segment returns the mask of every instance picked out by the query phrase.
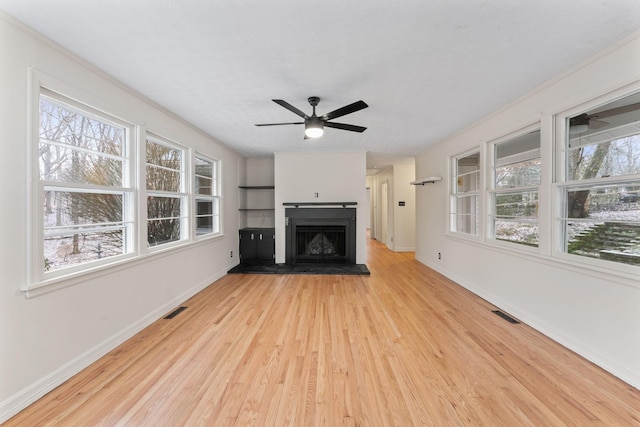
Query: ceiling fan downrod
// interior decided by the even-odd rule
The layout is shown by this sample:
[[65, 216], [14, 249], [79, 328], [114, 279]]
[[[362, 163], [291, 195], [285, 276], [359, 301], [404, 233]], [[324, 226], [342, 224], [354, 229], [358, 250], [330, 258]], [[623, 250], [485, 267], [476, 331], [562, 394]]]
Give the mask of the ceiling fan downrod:
[[320, 98], [316, 96], [312, 96], [308, 98], [308, 101], [311, 106], [312, 106], [313, 110], [312, 116], [314, 116], [316, 115], [315, 108], [318, 104], [320, 100]]

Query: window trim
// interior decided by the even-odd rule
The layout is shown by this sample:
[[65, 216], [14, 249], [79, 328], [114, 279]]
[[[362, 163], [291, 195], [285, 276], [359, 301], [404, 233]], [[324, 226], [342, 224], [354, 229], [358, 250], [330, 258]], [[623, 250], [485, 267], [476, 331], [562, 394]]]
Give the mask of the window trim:
[[[28, 235], [28, 288], [32, 288], [34, 284], [39, 284], [78, 274], [128, 259], [136, 255], [135, 239], [136, 225], [134, 209], [131, 205], [135, 196], [135, 179], [132, 173], [131, 163], [135, 162], [135, 126], [110, 114], [65, 94], [54, 85], [45, 84], [34, 74], [29, 98], [32, 104], [29, 109], [31, 113], [28, 139], [29, 143], [29, 165], [27, 173], [31, 181], [28, 211], [31, 217]], [[83, 184], [72, 182], [42, 180], [40, 174], [40, 102], [42, 98], [91, 119], [123, 129], [125, 139], [121, 156], [114, 156], [123, 161], [122, 180], [119, 186], [105, 186], [93, 184]], [[45, 188], [55, 188], [72, 191], [77, 190], [92, 194], [122, 194], [124, 207], [122, 222], [127, 237], [123, 243], [125, 252], [121, 254], [68, 266], [52, 271], [47, 271], [43, 268], [45, 261], [44, 246], [45, 232], [43, 206]], [[115, 157], [107, 154], [103, 157]], [[94, 151], [79, 149], [85, 152]]]
[[[191, 234], [193, 240], [201, 240], [221, 235], [223, 232], [222, 222], [221, 169], [221, 161], [210, 156], [203, 154], [198, 151], [194, 151], [192, 159], [193, 170], [191, 174], [192, 182], [191, 188], [193, 189], [192, 194], [192, 208], [193, 216], [192, 223], [193, 225]], [[218, 231], [213, 231], [199, 235], [197, 235], [197, 220], [198, 216], [197, 205], [198, 200], [211, 200], [214, 205], [217, 203], [218, 211], [218, 215], [212, 214], [212, 219], [217, 218], [217, 227]], [[211, 163], [214, 170], [211, 177], [212, 183], [212, 188], [211, 195], [205, 195], [196, 193], [196, 178], [197, 180], [196, 167], [197, 159], [203, 160]]]
[[[203, 153], [198, 154], [218, 162], [219, 211], [220, 215], [219, 233], [206, 235], [196, 239], [189, 234], [186, 239], [157, 247], [150, 251], [146, 248], [146, 227], [140, 226], [146, 222], [145, 147], [141, 142], [146, 140], [147, 131], [144, 126], [109, 112], [114, 107], [102, 99], [32, 68], [28, 68], [27, 102], [26, 159], [27, 194], [25, 206], [27, 218], [25, 253], [26, 267], [26, 281], [17, 286], [27, 298], [33, 298], [126, 269], [141, 265], [152, 260], [216, 241], [224, 237], [222, 187], [223, 189], [222, 161]], [[131, 243], [132, 252], [86, 263], [78, 264], [77, 268], [63, 268], [44, 275], [43, 260], [44, 240], [43, 186], [40, 182], [39, 152], [40, 94], [43, 89], [47, 91], [56, 99], [70, 100], [82, 113], [106, 122], [126, 126], [127, 155], [129, 160], [123, 171], [128, 181], [126, 196], [128, 208], [126, 212], [133, 226], [128, 238]], [[190, 172], [194, 148], [177, 144], [185, 150], [186, 167], [184, 172], [187, 197], [187, 207], [192, 213], [192, 180]], [[190, 214], [187, 218], [190, 230], [196, 220]]]
[[[191, 150], [187, 147], [163, 137], [153, 132], [146, 131], [144, 137], [144, 142], [140, 142], [141, 152], [145, 154], [143, 159], [144, 167], [140, 169], [140, 174], [144, 179], [139, 191], [143, 194], [144, 207], [143, 211], [144, 219], [144, 227], [140, 224], [141, 229], [144, 229], [145, 233], [144, 245], [140, 242], [141, 247], [145, 247], [144, 252], [153, 252], [162, 249], [182, 244], [191, 241], [191, 214], [190, 197], [192, 193], [192, 186], [189, 178], [190, 174]], [[173, 150], [179, 150], [181, 153], [180, 166], [180, 180], [179, 191], [157, 190], [148, 189], [146, 183], [146, 172], [149, 165], [163, 169], [169, 169], [162, 166], [149, 163], [146, 154], [146, 149], [148, 141]], [[171, 219], [180, 219], [180, 235], [179, 239], [154, 245], [150, 245], [148, 239], [148, 226], [149, 222], [154, 220]], [[149, 218], [147, 202], [149, 197], [176, 198], [180, 200], [180, 217]]]
[[[449, 192], [449, 202], [447, 226], [447, 235], [474, 240], [482, 240], [483, 232], [483, 221], [481, 220], [483, 209], [482, 191], [484, 176], [483, 178], [482, 164], [484, 156], [480, 145], [449, 157], [449, 175], [450, 179]], [[458, 219], [457, 202], [461, 197], [476, 197], [477, 207], [474, 215], [476, 220], [475, 224], [476, 232], [472, 233], [461, 232], [454, 228], [454, 218]], [[458, 160], [474, 154], [478, 154], [478, 170], [461, 174], [458, 173]], [[459, 176], [468, 176], [477, 172], [477, 184], [475, 190], [458, 193], [457, 188], [457, 184]]]

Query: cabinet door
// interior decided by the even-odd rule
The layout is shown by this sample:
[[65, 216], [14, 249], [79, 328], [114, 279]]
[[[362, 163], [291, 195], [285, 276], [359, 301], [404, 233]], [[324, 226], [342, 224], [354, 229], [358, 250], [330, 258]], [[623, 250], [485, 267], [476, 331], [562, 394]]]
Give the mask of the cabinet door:
[[256, 260], [257, 256], [257, 245], [256, 240], [257, 236], [256, 233], [250, 230], [240, 230], [240, 257], [241, 261], [251, 261]]
[[270, 230], [265, 230], [258, 233], [257, 240], [257, 257], [259, 261], [266, 262], [274, 262], [275, 246], [274, 231]]

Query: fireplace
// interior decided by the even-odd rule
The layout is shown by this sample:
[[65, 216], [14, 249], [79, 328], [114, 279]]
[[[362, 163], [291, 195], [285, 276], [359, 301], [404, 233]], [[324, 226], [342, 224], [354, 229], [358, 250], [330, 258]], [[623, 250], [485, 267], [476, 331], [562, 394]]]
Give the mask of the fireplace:
[[356, 238], [356, 209], [352, 208], [285, 208], [286, 238], [285, 250], [286, 256], [286, 263], [291, 265], [302, 264], [332, 263], [337, 264], [355, 264], [356, 252], [355, 248]]

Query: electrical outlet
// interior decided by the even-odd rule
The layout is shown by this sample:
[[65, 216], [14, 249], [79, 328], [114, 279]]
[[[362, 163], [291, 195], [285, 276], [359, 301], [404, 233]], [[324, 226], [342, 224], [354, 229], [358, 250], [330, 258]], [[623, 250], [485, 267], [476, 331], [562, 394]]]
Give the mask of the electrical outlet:
[[233, 258], [233, 251], [230, 251], [230, 257]]
[[439, 261], [441, 258], [441, 254], [439, 251], [438, 256]]

